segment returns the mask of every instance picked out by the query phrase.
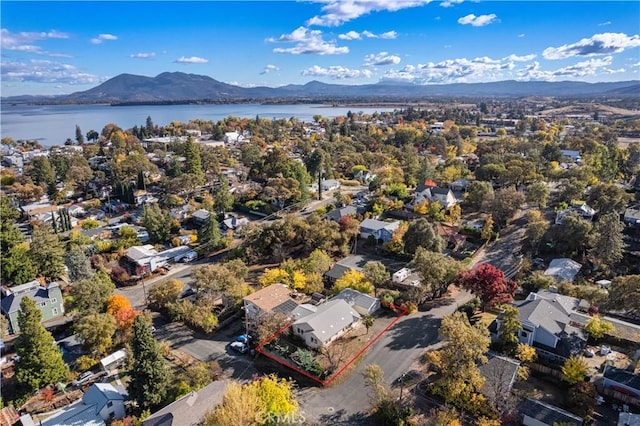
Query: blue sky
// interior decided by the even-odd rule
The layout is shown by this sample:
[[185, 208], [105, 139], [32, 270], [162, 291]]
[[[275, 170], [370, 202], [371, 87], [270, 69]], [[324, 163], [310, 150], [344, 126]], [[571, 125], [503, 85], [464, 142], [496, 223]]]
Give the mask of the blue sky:
[[315, 80], [344, 84], [361, 84], [392, 80], [423, 84], [516, 80], [575, 80], [592, 82], [640, 79], [640, 1], [565, 1], [370, 0], [260, 1], [218, 1], [172, 2], [168, 1], [112, 2], [3, 1], [1, 5], [1, 58], [2, 96], [29, 94], [59, 94], [85, 90], [121, 73], [154, 76], [167, 70], [206, 75], [224, 82], [248, 87], [262, 85], [272, 87]]

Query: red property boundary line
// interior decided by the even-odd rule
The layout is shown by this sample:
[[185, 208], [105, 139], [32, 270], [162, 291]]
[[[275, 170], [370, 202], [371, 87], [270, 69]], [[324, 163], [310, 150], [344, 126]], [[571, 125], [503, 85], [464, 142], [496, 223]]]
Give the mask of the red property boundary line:
[[276, 338], [291, 326], [292, 323], [289, 323], [261, 342], [254, 350], [259, 353], [276, 362], [324, 386], [328, 385], [338, 377], [372, 346], [375, 342], [404, 316], [408, 313], [406, 308], [389, 303], [382, 302], [381, 305], [395, 310], [399, 310], [400, 314], [388, 325], [381, 331], [339, 370], [326, 380], [322, 380], [314, 376], [290, 363], [275, 357], [263, 350], [264, 346]]

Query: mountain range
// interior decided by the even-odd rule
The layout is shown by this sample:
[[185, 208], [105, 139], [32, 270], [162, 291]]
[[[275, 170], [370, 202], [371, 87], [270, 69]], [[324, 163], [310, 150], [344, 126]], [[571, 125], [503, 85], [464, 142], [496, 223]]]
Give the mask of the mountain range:
[[301, 85], [292, 84], [279, 87], [242, 87], [221, 82], [207, 76], [177, 72], [166, 72], [153, 77], [129, 74], [120, 74], [91, 89], [66, 95], [50, 96], [21, 96], [2, 98], [3, 102], [64, 103], [75, 104], [100, 103], [122, 104], [135, 103], [225, 102], [278, 100], [283, 101], [358, 100], [397, 100], [433, 97], [514, 97], [537, 96], [574, 97], [640, 97], [640, 81], [591, 83], [568, 81], [555, 82], [537, 81], [516, 81], [512, 80], [486, 83], [464, 83], [421, 85], [403, 82], [385, 81], [373, 84], [355, 85], [330, 84], [314, 81]]

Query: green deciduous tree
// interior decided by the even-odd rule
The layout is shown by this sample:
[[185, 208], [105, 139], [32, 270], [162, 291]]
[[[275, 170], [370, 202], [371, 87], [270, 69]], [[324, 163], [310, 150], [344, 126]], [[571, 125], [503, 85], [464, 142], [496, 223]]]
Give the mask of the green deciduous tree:
[[545, 209], [549, 198], [550, 192], [549, 186], [545, 182], [537, 181], [527, 186], [526, 201], [536, 206], [541, 209]]
[[20, 358], [20, 362], [16, 364], [16, 379], [19, 384], [24, 386], [31, 391], [37, 390], [44, 386], [65, 380], [69, 368], [63, 361], [61, 351], [55, 343], [53, 336], [47, 331], [41, 323], [42, 319], [42, 313], [31, 298], [24, 297], [20, 305], [20, 311], [18, 315], [18, 324], [20, 328], [20, 333], [15, 342], [16, 353]]
[[38, 269], [38, 274], [50, 281], [58, 278], [64, 274], [65, 270], [65, 265], [64, 261], [65, 249], [58, 237], [53, 231], [49, 224], [43, 224], [34, 227], [32, 234], [32, 240], [29, 253], [34, 264]]
[[602, 215], [609, 213], [620, 213], [624, 211], [628, 203], [633, 197], [622, 188], [614, 184], [606, 183], [601, 183], [590, 189], [587, 200], [588, 204]]
[[517, 350], [519, 341], [518, 333], [522, 328], [522, 324], [518, 319], [519, 311], [516, 307], [506, 304], [501, 306], [498, 308], [502, 311], [500, 315], [498, 335], [498, 343], [502, 351], [510, 356], [514, 356]]
[[524, 195], [513, 188], [510, 187], [497, 190], [493, 199], [487, 203], [487, 211], [491, 213], [498, 229], [499, 229], [506, 225], [525, 201]]
[[368, 261], [364, 266], [362, 271], [365, 277], [374, 287], [374, 295], [377, 288], [385, 284], [390, 280], [391, 276], [385, 265], [378, 261]]
[[130, 378], [127, 388], [129, 396], [142, 408], [149, 408], [159, 405], [164, 399], [166, 395], [168, 386], [168, 375], [164, 359], [161, 354], [159, 347], [151, 332], [148, 321], [144, 316], [139, 316], [134, 320], [133, 337], [131, 344], [132, 364], [129, 372]]
[[74, 325], [74, 328], [80, 341], [89, 351], [98, 355], [106, 353], [111, 347], [113, 343], [112, 338], [117, 328], [116, 321], [112, 315], [105, 313], [93, 313], [78, 319]]
[[549, 222], [544, 218], [539, 210], [530, 210], [527, 214], [526, 236], [534, 254], [538, 253], [539, 245], [547, 231], [549, 227]]
[[607, 305], [610, 309], [627, 311], [634, 313], [640, 313], [640, 275], [628, 275], [614, 278], [613, 282], [609, 290], [609, 296]]
[[422, 218], [412, 221], [403, 237], [404, 247], [404, 251], [409, 254], [414, 254], [418, 247], [422, 247], [430, 251], [441, 252], [445, 246], [444, 241], [439, 235], [434, 225], [424, 218]]
[[482, 181], [474, 181], [469, 184], [467, 191], [465, 195], [465, 203], [471, 207], [477, 209], [483, 208], [484, 203], [494, 198], [494, 191], [493, 187], [490, 182]]
[[84, 279], [76, 282], [72, 285], [71, 294], [73, 298], [72, 307], [76, 312], [76, 316], [84, 316], [105, 311], [108, 298], [113, 294], [115, 287], [110, 277], [104, 271], [98, 271], [92, 279]]
[[148, 292], [148, 303], [151, 308], [155, 310], [164, 310], [168, 304], [176, 302], [181, 294], [185, 284], [181, 281], [176, 279], [170, 279], [168, 280], [164, 280], [152, 287]]
[[451, 283], [453, 283], [461, 269], [460, 263], [453, 259], [440, 253], [430, 251], [422, 247], [418, 247], [409, 266], [417, 272], [420, 276], [421, 286], [415, 292], [419, 299], [414, 301], [419, 304], [423, 303], [427, 300], [432, 300], [436, 298], [441, 297], [446, 293]]

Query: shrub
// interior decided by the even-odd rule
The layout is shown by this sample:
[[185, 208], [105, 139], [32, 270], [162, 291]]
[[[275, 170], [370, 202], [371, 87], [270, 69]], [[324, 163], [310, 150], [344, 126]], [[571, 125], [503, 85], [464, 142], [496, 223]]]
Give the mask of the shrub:
[[87, 219], [82, 222], [82, 229], [88, 230], [89, 229], [93, 229], [99, 227], [100, 225], [99, 221], [92, 219]]
[[409, 301], [405, 301], [407, 302], [403, 302], [400, 306], [406, 310], [407, 314], [411, 314], [417, 312], [418, 308], [417, 304], [415, 302]]
[[94, 367], [97, 363], [95, 359], [91, 357], [86, 355], [82, 355], [76, 359], [75, 363], [78, 370], [83, 371], [89, 370]]

